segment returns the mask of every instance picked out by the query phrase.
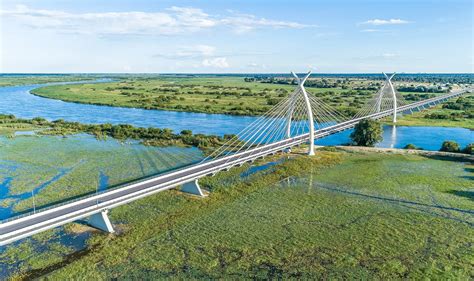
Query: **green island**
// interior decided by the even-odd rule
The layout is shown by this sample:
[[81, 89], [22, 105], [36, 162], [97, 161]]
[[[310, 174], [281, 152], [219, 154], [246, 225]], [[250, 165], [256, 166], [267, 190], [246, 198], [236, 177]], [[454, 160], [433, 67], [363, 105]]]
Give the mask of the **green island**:
[[[259, 115], [264, 113], [295, 89], [294, 81], [290, 79], [261, 79], [230, 76], [208, 77], [203, 76], [191, 77], [138, 77], [124, 78], [117, 82], [92, 84], [60, 85], [44, 87], [32, 90], [33, 94], [44, 97], [66, 101], [90, 104], [190, 112], [219, 113], [237, 115]], [[307, 91], [316, 96], [330, 106], [347, 116], [352, 116], [366, 104], [381, 87], [383, 81], [372, 78], [342, 78], [312, 78], [307, 83]], [[422, 126], [436, 124], [440, 126], [473, 128], [474, 96], [470, 94], [462, 98], [463, 108], [445, 108], [439, 107], [410, 116], [406, 115], [400, 118], [400, 124]], [[409, 103], [445, 93], [451, 89], [458, 89], [458, 84], [443, 83], [430, 80], [415, 81], [405, 78], [395, 83], [396, 87]], [[443, 113], [435, 115], [431, 113]]]
[[[58, 242], [43, 243], [60, 235], [57, 230], [37, 235], [17, 247], [9, 246], [0, 256], [0, 261], [15, 268], [12, 278], [17, 280], [37, 278], [43, 276], [46, 280], [79, 277], [87, 279], [110, 279], [203, 278], [258, 279], [281, 278], [326, 279], [409, 279], [431, 278], [438, 279], [472, 279], [474, 231], [473, 226], [473, 195], [470, 188], [474, 167], [471, 162], [403, 154], [343, 151], [331, 147], [318, 150], [316, 156], [311, 157], [295, 154], [274, 156], [256, 163], [260, 165], [273, 160], [276, 164], [269, 168], [252, 174], [248, 173], [249, 164], [203, 179], [200, 184], [211, 192], [208, 198], [198, 199], [174, 190], [160, 193], [112, 210], [110, 214], [119, 231], [115, 235], [95, 234], [88, 240], [88, 249], [78, 253]], [[75, 223], [65, 227], [68, 232], [85, 232]], [[46, 245], [47, 251], [34, 252], [34, 242]]]

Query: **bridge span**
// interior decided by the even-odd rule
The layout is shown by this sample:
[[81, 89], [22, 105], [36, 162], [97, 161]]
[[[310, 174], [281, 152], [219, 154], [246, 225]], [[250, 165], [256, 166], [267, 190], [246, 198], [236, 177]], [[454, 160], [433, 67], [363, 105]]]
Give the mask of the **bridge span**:
[[[113, 208], [159, 192], [178, 187], [184, 192], [203, 197], [206, 195], [198, 184], [199, 179], [272, 154], [286, 151], [296, 146], [309, 142], [309, 154], [313, 153], [314, 140], [352, 128], [361, 120], [369, 118], [378, 119], [394, 115], [394, 122], [398, 113], [410, 113], [414, 110], [428, 108], [452, 98], [460, 96], [471, 89], [457, 91], [409, 104], [397, 104], [396, 94], [390, 81], [392, 77], [387, 77], [391, 91], [388, 98], [386, 93], [378, 93], [373, 104], [368, 106], [373, 111], [345, 120], [340, 120], [337, 113], [331, 112], [327, 106], [307, 93], [303, 87], [304, 81], [308, 78], [309, 74], [304, 78], [298, 80], [298, 87], [287, 100], [281, 102], [280, 107], [252, 125], [260, 130], [249, 129], [244, 133], [240, 134], [226, 146], [217, 150], [207, 158], [198, 163], [123, 186], [115, 188], [77, 200], [39, 210], [3, 221], [0, 225], [0, 246], [67, 223], [87, 218], [90, 225], [107, 232], [114, 232], [113, 227], [107, 215], [108, 210]], [[316, 113], [322, 109], [326, 110], [326, 114]], [[395, 106], [384, 107], [390, 103]], [[330, 116], [334, 119], [331, 123]]]

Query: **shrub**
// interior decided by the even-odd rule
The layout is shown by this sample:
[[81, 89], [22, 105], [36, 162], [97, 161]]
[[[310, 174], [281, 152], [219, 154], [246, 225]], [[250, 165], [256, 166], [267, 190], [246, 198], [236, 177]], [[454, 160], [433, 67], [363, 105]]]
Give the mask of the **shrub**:
[[449, 152], [460, 152], [460, 148], [458, 143], [454, 141], [444, 141], [442, 144], [440, 151]]
[[474, 143], [471, 143], [467, 145], [462, 151], [462, 153], [466, 154], [470, 154], [473, 155], [474, 153], [473, 149], [474, 147]]
[[278, 104], [280, 100], [278, 99], [271, 98], [267, 98], [267, 102], [266, 100], [267, 105], [274, 105]]
[[403, 149], [407, 149], [418, 150], [423, 150], [423, 148], [415, 146], [416, 145], [409, 143], [411, 144], [407, 144]]

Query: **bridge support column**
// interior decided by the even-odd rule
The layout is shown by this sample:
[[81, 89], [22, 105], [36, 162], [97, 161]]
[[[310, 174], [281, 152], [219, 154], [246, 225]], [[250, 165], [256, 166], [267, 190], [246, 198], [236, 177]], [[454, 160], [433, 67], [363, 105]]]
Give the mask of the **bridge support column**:
[[88, 220], [88, 224], [93, 227], [108, 233], [114, 233], [114, 230], [112, 225], [108, 217], [108, 210], [104, 210], [99, 213], [94, 214], [90, 216]]
[[199, 197], [204, 197], [206, 196], [200, 187], [197, 178], [196, 180], [183, 184], [181, 188], [181, 191], [187, 193], [194, 195], [201, 196]]

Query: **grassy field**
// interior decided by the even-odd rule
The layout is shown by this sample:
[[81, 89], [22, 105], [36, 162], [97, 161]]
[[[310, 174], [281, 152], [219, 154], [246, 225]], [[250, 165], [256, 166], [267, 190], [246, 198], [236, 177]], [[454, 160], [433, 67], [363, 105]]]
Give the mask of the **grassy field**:
[[[5, 251], [0, 257], [1, 262], [10, 264], [21, 259], [17, 278], [32, 278], [48, 272], [48, 279], [81, 278], [90, 279], [221, 278], [233, 279], [278, 278], [331, 279], [419, 279], [423, 278], [468, 280], [473, 278], [474, 208], [471, 179], [474, 167], [467, 163], [416, 156], [383, 154], [318, 151], [316, 158], [304, 156], [289, 159], [268, 170], [244, 178], [240, 176], [249, 166], [244, 166], [201, 181], [202, 186], [212, 191], [207, 199], [199, 199], [174, 191], [164, 192], [113, 210], [110, 215], [120, 235], [94, 235], [89, 242], [89, 250], [81, 255], [66, 256], [67, 263], [62, 263], [61, 248], [42, 254], [43, 260], [39, 265], [37, 255], [31, 255], [30, 241], [43, 241], [44, 237], [37, 236]], [[275, 155], [275, 161], [283, 156]]]

